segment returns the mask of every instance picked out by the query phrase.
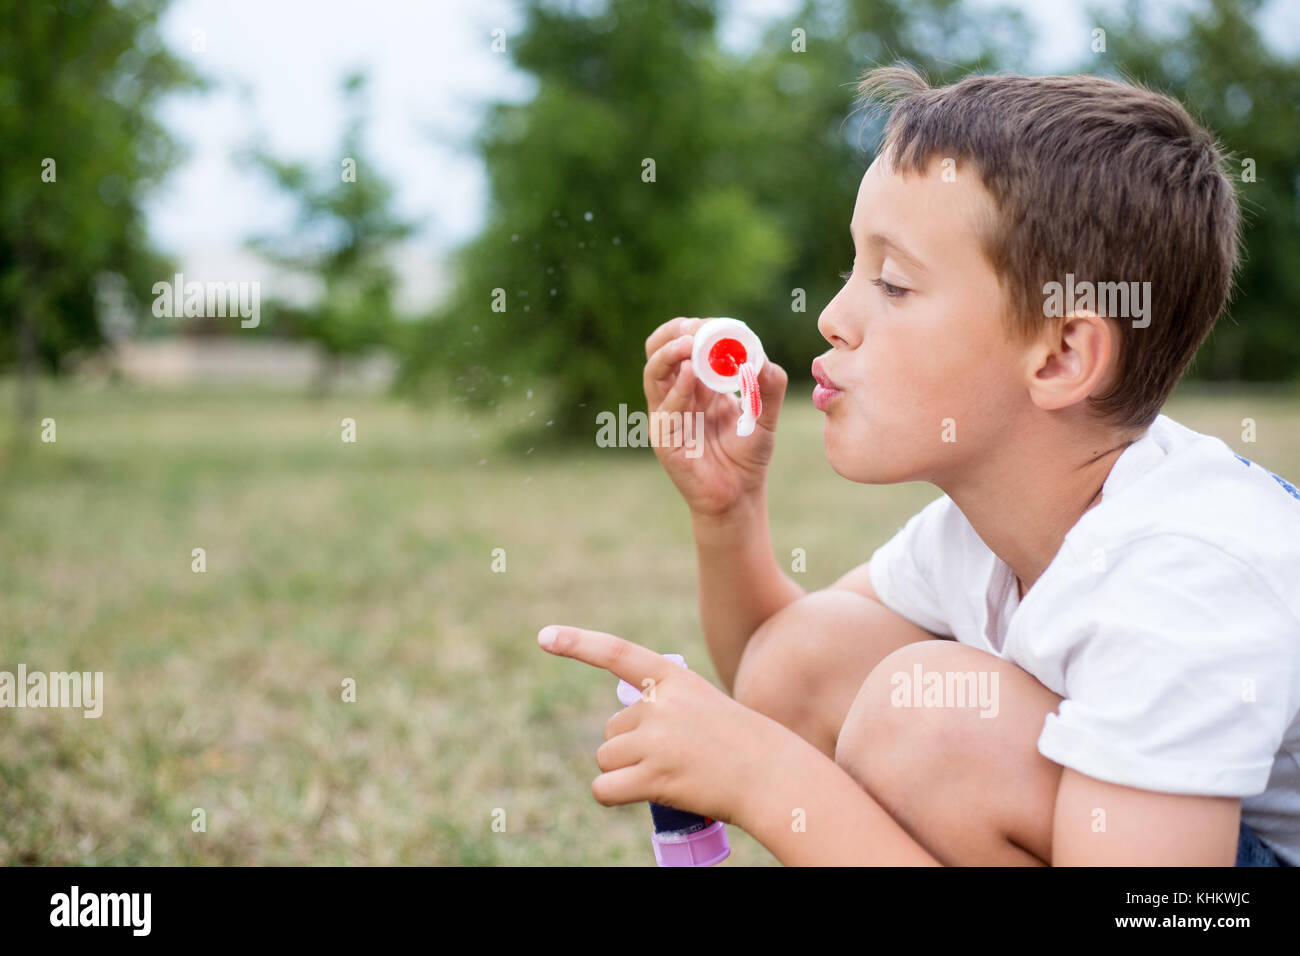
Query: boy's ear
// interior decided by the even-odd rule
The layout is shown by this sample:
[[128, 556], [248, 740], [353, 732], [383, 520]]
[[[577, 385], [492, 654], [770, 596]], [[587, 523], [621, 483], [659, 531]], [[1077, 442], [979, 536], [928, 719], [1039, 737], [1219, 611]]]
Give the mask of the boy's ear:
[[1062, 409], [1080, 402], [1109, 385], [1114, 373], [1114, 360], [1119, 342], [1117, 329], [1111, 320], [1086, 310], [1079, 310], [1059, 319], [1049, 321], [1027, 352], [1027, 381], [1032, 401], [1041, 408], [1048, 410]]

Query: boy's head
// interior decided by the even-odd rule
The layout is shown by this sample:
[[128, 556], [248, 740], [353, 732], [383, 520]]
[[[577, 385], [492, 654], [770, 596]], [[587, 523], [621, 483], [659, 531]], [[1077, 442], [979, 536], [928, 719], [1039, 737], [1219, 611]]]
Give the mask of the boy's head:
[[1226, 304], [1237, 262], [1238, 216], [1235, 194], [1215, 140], [1173, 100], [1140, 87], [1089, 76], [971, 76], [951, 86], [932, 90], [914, 70], [894, 67], [868, 71], [859, 85], [861, 99], [894, 101], [880, 153], [863, 178], [851, 224], [856, 252], [852, 276], [819, 317], [819, 331], [836, 348], [822, 359], [825, 373], [845, 390], [827, 411], [826, 444], [831, 464], [845, 477], [873, 483], [941, 479], [965, 461], [1035, 437], [1046, 423], [1068, 427], [1084, 443], [1135, 437], [1157, 414]]

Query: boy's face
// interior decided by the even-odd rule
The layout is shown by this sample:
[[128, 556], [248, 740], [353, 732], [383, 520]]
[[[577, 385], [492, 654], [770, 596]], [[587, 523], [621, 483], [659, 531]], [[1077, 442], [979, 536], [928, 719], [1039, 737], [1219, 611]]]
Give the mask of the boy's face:
[[1027, 370], [1025, 345], [1014, 343], [1004, 330], [1005, 296], [997, 276], [982, 254], [978, 228], [993, 221], [995, 205], [972, 168], [959, 163], [945, 182], [939, 158], [922, 175], [895, 173], [878, 157], [862, 178], [852, 221], [855, 249], [852, 276], [819, 316], [818, 330], [834, 348], [821, 357], [822, 369], [842, 391], [826, 410], [825, 450], [834, 471], [851, 480], [873, 484], [920, 480], [942, 484], [975, 457], [991, 452], [1030, 403], [1024, 377]]

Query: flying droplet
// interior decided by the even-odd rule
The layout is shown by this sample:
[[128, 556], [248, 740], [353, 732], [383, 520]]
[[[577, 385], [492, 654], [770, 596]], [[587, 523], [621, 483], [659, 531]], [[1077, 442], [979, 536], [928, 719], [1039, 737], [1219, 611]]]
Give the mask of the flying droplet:
[[527, 398], [531, 399], [533, 396], [533, 391], [532, 389], [528, 389], [526, 395]]
[[584, 212], [584, 219], [589, 222], [593, 220], [595, 215], [590, 211]]
[[512, 242], [517, 242], [519, 238], [519, 236], [516, 232], [516, 234], [512, 234], [511, 239]]

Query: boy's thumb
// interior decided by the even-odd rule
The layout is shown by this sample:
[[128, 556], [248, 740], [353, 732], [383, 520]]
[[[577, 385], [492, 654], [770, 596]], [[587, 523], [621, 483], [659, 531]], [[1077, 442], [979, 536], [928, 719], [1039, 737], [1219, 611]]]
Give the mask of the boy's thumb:
[[760, 419], [774, 420], [779, 412], [788, 384], [788, 376], [784, 369], [768, 358], [765, 362], [758, 378], [759, 389], [763, 406]]

